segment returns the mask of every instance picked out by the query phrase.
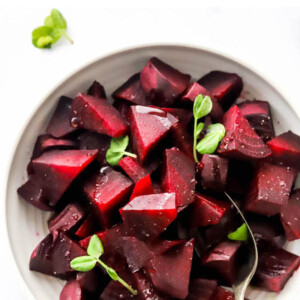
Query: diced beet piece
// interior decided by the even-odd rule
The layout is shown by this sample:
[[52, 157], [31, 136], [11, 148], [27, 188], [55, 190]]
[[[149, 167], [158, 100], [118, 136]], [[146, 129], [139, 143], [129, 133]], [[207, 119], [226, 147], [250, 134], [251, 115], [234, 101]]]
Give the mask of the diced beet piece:
[[19, 187], [17, 191], [20, 196], [26, 201], [30, 204], [42, 210], [49, 211], [53, 210], [54, 209], [49, 206], [48, 201], [42, 188], [41, 187], [39, 182], [36, 177], [31, 177], [27, 182], [20, 187]]
[[265, 145], [263, 141], [255, 132], [251, 127], [249, 123], [243, 115], [238, 107], [235, 105], [229, 109], [224, 116], [224, 121], [223, 121], [226, 131], [226, 135], [220, 144], [218, 152], [223, 155], [229, 157], [240, 159], [257, 159], [264, 158], [270, 155], [271, 153], [270, 149]]
[[142, 240], [153, 240], [176, 218], [177, 214], [176, 207], [175, 194], [163, 193], [165, 194], [158, 194], [146, 195], [137, 197], [132, 200], [125, 206], [120, 210], [123, 220], [129, 231], [133, 234], [138, 238]]
[[132, 193], [130, 197], [130, 200], [138, 196], [152, 194], [154, 193], [151, 181], [150, 175], [146, 175], [145, 177], [141, 179], [136, 183]]
[[287, 205], [292, 186], [294, 182], [296, 174], [292, 169], [288, 169], [282, 166], [273, 165], [267, 162], [261, 162], [258, 166], [253, 180], [250, 186], [249, 192], [247, 196], [245, 208], [248, 212], [249, 211], [262, 214], [272, 216], [280, 212], [280, 209], [286, 205]]
[[45, 195], [49, 200], [50, 205], [54, 206], [60, 199], [75, 178], [96, 158], [98, 151], [96, 150], [53, 150], [45, 153], [32, 161], [34, 171], [41, 183], [41, 187], [45, 193]]
[[238, 251], [241, 245], [241, 242], [226, 241], [219, 244], [215, 247], [207, 252], [202, 261], [202, 265], [214, 271], [227, 283], [231, 285], [234, 283], [236, 277], [238, 258]]
[[215, 300], [215, 298], [212, 298], [212, 296], [217, 287], [217, 281], [215, 280], [211, 280], [200, 278], [198, 278], [191, 281], [189, 289], [189, 294], [187, 298], [185, 299], [190, 300]]
[[[225, 289], [222, 287], [217, 287], [211, 299], [212, 300], [235, 300], [234, 294], [230, 291]], [[246, 298], [244, 299], [246, 300]]]
[[49, 220], [48, 223], [49, 230], [52, 234], [54, 238], [57, 234], [57, 231], [67, 232], [71, 229], [81, 221], [85, 214], [83, 210], [80, 206], [79, 204], [75, 204], [71, 203], [72, 204], [67, 205], [60, 213]]
[[220, 191], [224, 191], [226, 184], [228, 171], [229, 159], [225, 158], [215, 155], [204, 154], [201, 159], [201, 161], [198, 165], [198, 169], [200, 177], [200, 183], [202, 188], [211, 190]]
[[84, 191], [86, 194], [89, 201], [94, 208], [97, 215], [103, 227], [107, 228], [113, 225], [117, 221], [118, 209], [124, 205], [128, 201], [130, 193], [132, 189], [133, 185], [132, 181], [121, 173], [113, 170], [112, 168], [106, 167], [97, 174], [87, 182], [85, 183], [84, 187]]
[[132, 136], [132, 140], [135, 151], [137, 154], [140, 161], [144, 162], [148, 155], [159, 142], [165, 137], [169, 130], [177, 121], [177, 119], [171, 115], [159, 109], [149, 107], [141, 106], [131, 106], [129, 114], [130, 116], [130, 124]]
[[106, 95], [105, 89], [104, 88], [98, 81], [94, 81], [90, 87], [89, 88], [87, 92], [87, 94], [97, 98], [107, 98]]
[[127, 127], [126, 123], [116, 109], [104, 98], [98, 98], [88, 95], [80, 93], [74, 98], [71, 109], [71, 118], [70, 118], [72, 126], [76, 128], [83, 128], [113, 137], [118, 137], [123, 135], [127, 132]]
[[153, 185], [154, 194], [158, 194], [163, 193], [163, 190], [159, 182], [153, 182], [152, 187]]
[[178, 207], [183, 207], [193, 202], [195, 195], [195, 186], [196, 182], [195, 177], [195, 164], [193, 160], [192, 160], [178, 149], [176, 147], [171, 149], [166, 149], [164, 155], [164, 162], [162, 174], [162, 187], [165, 192], [172, 192], [176, 194], [176, 203]]
[[75, 280], [69, 280], [65, 285], [62, 291], [61, 292], [59, 300], [82, 300], [87, 299], [84, 297], [84, 293], [79, 283]]
[[140, 74], [140, 78], [141, 84], [146, 94], [151, 99], [153, 104], [160, 106], [170, 106], [174, 103], [175, 99], [179, 97], [183, 93], [187, 87], [190, 81], [190, 75], [184, 74], [165, 63], [155, 57], [154, 57], [149, 60], [144, 68]]
[[140, 74], [138, 73], [136, 74], [135, 74], [131, 77], [121, 86], [112, 94], [113, 98], [118, 99], [129, 101], [131, 103], [139, 105], [147, 105], [151, 104], [150, 100], [147, 97], [141, 85], [140, 80]]
[[193, 117], [193, 113], [191, 110], [176, 108], [159, 108], [162, 110], [168, 113], [173, 115], [180, 123], [189, 123], [190, 121]]
[[218, 101], [223, 107], [226, 110], [232, 105], [239, 96], [243, 88], [243, 83], [241, 77], [236, 74], [219, 71], [213, 71], [203, 76], [198, 81], [198, 83], [203, 86], [212, 93], [212, 94]]
[[213, 225], [218, 224], [225, 213], [231, 208], [229, 203], [217, 200], [209, 196], [201, 194], [195, 194], [195, 200], [191, 206], [190, 219], [191, 225], [194, 227]]
[[287, 166], [295, 168], [300, 172], [300, 136], [297, 135], [290, 131], [282, 134], [276, 137], [267, 143], [268, 147], [272, 150], [272, 154], [271, 158], [276, 162], [281, 163]]
[[289, 252], [283, 249], [277, 248], [272, 245], [264, 249], [260, 249], [258, 265], [255, 275], [253, 279], [252, 283], [269, 291], [280, 292], [283, 288], [288, 280], [293, 274], [295, 270], [299, 267], [300, 263], [300, 257]]
[[288, 204], [282, 208], [280, 213], [281, 219], [282, 224], [285, 231], [285, 234], [288, 240], [288, 241], [292, 241], [296, 239], [300, 239], [300, 188], [293, 193], [288, 201]]
[[113, 105], [118, 111], [123, 119], [126, 123], [128, 126], [129, 124], [129, 117], [130, 103], [122, 100], [116, 99], [113, 104]]
[[264, 142], [271, 140], [274, 136], [274, 129], [273, 124], [270, 107], [269, 103], [266, 101], [257, 100], [251, 101], [248, 100], [241, 103], [238, 106], [241, 112], [246, 118], [256, 133], [261, 137]]
[[54, 137], [59, 138], [63, 137], [77, 130], [75, 129], [77, 128], [72, 127], [70, 123], [71, 107], [73, 99], [63, 96], [59, 99], [59, 100], [58, 104], [46, 130], [46, 133], [49, 134]]
[[86, 251], [83, 249], [75, 242], [68, 237], [62, 232], [59, 232], [54, 240], [50, 233], [36, 248], [33, 252], [30, 259], [30, 269], [38, 272], [62, 278], [67, 278], [76, 272], [70, 267], [70, 261], [76, 257], [86, 255]]
[[92, 214], [89, 214], [84, 221], [80, 226], [75, 233], [75, 235], [81, 238], [83, 238], [87, 237], [93, 233], [96, 226], [97, 222]]
[[188, 294], [189, 285], [193, 254], [194, 242], [192, 241], [188, 241], [183, 244], [178, 246], [163, 254], [152, 259], [147, 265], [147, 270], [151, 278], [153, 284], [157, 289], [166, 294], [172, 297], [180, 299], [185, 299]]
[[93, 270], [86, 272], [78, 272], [76, 275], [76, 282], [78, 282], [81, 288], [91, 293], [95, 293], [98, 289], [98, 287], [100, 284], [101, 283], [102, 284], [103, 279], [98, 269], [96, 268], [93, 269]]
[[148, 175], [151, 175], [154, 170], [158, 167], [158, 162], [156, 161], [152, 161], [147, 164], [142, 166], [138, 161], [137, 159], [127, 156], [126, 156], [119, 161], [119, 165], [128, 176], [136, 183], [141, 179]]

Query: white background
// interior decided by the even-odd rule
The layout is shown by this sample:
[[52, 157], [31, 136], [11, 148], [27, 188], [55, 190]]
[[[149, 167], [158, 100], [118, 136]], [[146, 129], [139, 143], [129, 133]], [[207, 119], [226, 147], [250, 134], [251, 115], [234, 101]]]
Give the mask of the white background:
[[[207, 1], [213, 6], [209, 7], [199, 1], [151, 1], [152, 7], [143, 6], [142, 1], [112, 1], [108, 8], [90, 1], [48, 1], [41, 7], [41, 1], [22, 1], [0, 0], [0, 131], [1, 135], [0, 152], [1, 207], [0, 218], [0, 298], [8, 300], [13, 299], [24, 299], [15, 271], [6, 240], [4, 223], [5, 219], [4, 210], [4, 187], [9, 165], [9, 161], [20, 132], [45, 94], [73, 71], [92, 60], [116, 50], [143, 44], [164, 43], [175, 43], [195, 45], [216, 50], [242, 61], [266, 76], [289, 100], [300, 115], [300, 8], [294, 7], [294, 2], [282, 1], [260, 1], [260, 6], [254, 1], [250, 1], [237, 8], [235, 1], [226, 1], [227, 7], [219, 5], [225, 1]], [[50, 50], [35, 49], [31, 43], [31, 30], [42, 24], [44, 19], [54, 7], [63, 13], [69, 25], [69, 34], [75, 42], [72, 46], [65, 40], [59, 42]], [[22, 241], [20, 241], [20, 251], [22, 251]], [[194, 6], [197, 2], [199, 7]], [[286, 7], [282, 7], [283, 2]]]

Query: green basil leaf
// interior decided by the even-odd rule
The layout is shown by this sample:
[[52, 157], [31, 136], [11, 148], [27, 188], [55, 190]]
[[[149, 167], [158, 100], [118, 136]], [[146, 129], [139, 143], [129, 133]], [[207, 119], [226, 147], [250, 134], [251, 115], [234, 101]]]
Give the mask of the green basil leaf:
[[246, 224], [244, 222], [238, 229], [233, 232], [229, 234], [228, 235], [228, 239], [238, 241], [246, 241], [248, 238], [248, 229]]
[[117, 166], [119, 162], [123, 157], [123, 152], [115, 152], [111, 149], [109, 148], [106, 153], [106, 161], [112, 166]]
[[195, 98], [193, 110], [194, 117], [195, 119], [199, 119], [207, 115], [211, 112], [212, 108], [212, 102], [210, 97], [208, 96], [203, 97], [203, 96], [204, 95], [200, 94]]
[[115, 282], [119, 277], [115, 270], [111, 268], [107, 267], [109, 268], [106, 268], [106, 270], [108, 274], [111, 278], [111, 280], [112, 278]]
[[53, 43], [52, 30], [53, 30], [51, 27], [47, 26], [41, 26], [33, 30], [32, 35], [32, 42], [35, 47], [40, 48], [51, 48], [51, 44]]
[[206, 134], [204, 138], [198, 143], [196, 147], [197, 151], [201, 154], [213, 154], [217, 149], [219, 142], [219, 137], [217, 133], [213, 133], [209, 134]]
[[94, 257], [88, 256], [81, 256], [72, 260], [70, 264], [71, 268], [77, 271], [83, 272], [87, 272], [91, 270], [95, 267], [97, 261]]
[[50, 16], [52, 19], [53, 24], [54, 26], [52, 27], [64, 30], [68, 29], [67, 28], [67, 24], [65, 19], [61, 13], [56, 9], [52, 9], [51, 12]]
[[127, 136], [121, 136], [123, 137], [113, 138], [111, 141], [110, 145], [110, 149], [114, 152], [120, 152], [125, 151], [129, 143], [129, 137]]
[[195, 131], [196, 139], [198, 139], [200, 135], [200, 133], [201, 133], [203, 129], [205, 124], [201, 122], [201, 123], [198, 124], [196, 128], [196, 133]]
[[91, 238], [89, 242], [89, 244], [87, 249], [87, 253], [91, 256], [97, 259], [104, 253], [104, 251], [102, 243], [98, 236], [95, 233]]
[[217, 123], [216, 124], [212, 124], [208, 126], [208, 130], [206, 131], [210, 134], [211, 133], [217, 133], [219, 137], [219, 142], [223, 139], [226, 133], [225, 126], [224, 128], [223, 124]]
[[44, 25], [49, 27], [54, 28], [54, 24], [53, 20], [51, 16], [48, 16], [45, 18]]

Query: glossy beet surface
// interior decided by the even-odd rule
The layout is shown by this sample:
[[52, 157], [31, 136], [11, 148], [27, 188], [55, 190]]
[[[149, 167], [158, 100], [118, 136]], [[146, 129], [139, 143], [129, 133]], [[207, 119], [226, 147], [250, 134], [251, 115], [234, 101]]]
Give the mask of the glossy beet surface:
[[213, 300], [212, 295], [213, 297], [214, 292], [217, 287], [217, 281], [215, 280], [211, 280], [199, 278], [192, 280], [189, 287], [189, 294], [187, 298], [187, 300]]
[[74, 280], [69, 280], [65, 285], [60, 295], [60, 300], [82, 300], [87, 299], [84, 297], [84, 293], [78, 282]]
[[93, 97], [102, 98], [106, 98], [106, 93], [104, 88], [98, 81], [94, 81], [90, 87], [89, 88], [87, 92], [87, 94], [93, 96]]

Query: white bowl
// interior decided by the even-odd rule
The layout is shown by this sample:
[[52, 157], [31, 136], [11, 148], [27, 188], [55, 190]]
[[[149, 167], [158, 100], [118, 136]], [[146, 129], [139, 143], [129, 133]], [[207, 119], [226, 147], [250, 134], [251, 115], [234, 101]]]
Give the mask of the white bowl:
[[[96, 79], [104, 85], [109, 96], [112, 92], [133, 74], [140, 71], [150, 57], [156, 56], [182, 71], [191, 74], [195, 80], [211, 70], [221, 70], [238, 73], [243, 79], [245, 85], [244, 90], [249, 92], [248, 98], [253, 97], [270, 101], [273, 115], [276, 132], [278, 134], [289, 129], [300, 134], [300, 123], [298, 117], [283, 96], [269, 83], [256, 73], [238, 62], [218, 54], [205, 50], [182, 46], [164, 45], [162, 46], [149, 46], [122, 51], [97, 60], [81, 69], [69, 77], [59, 85], [42, 101], [40, 106], [34, 114], [24, 130], [15, 150], [7, 182], [6, 207], [6, 219], [9, 242], [19, 271], [28, 288], [27, 293], [37, 299], [49, 300], [58, 299], [64, 282], [60, 280], [34, 272], [29, 271], [28, 264], [30, 255], [35, 247], [48, 232], [47, 221], [50, 213], [45, 213], [29, 205], [25, 201], [19, 200], [16, 190], [27, 179], [26, 166], [30, 158], [31, 152], [37, 136], [44, 132], [58, 99], [62, 95], [73, 97], [79, 92], [86, 91], [92, 81]], [[299, 281], [300, 277], [300, 271], [298, 271], [289, 282], [279, 296], [272, 293], [267, 293], [252, 289], [248, 293], [250, 299], [299, 299], [300, 289]], [[295, 242], [287, 245], [288, 249], [295, 253], [300, 254], [300, 242]]]

